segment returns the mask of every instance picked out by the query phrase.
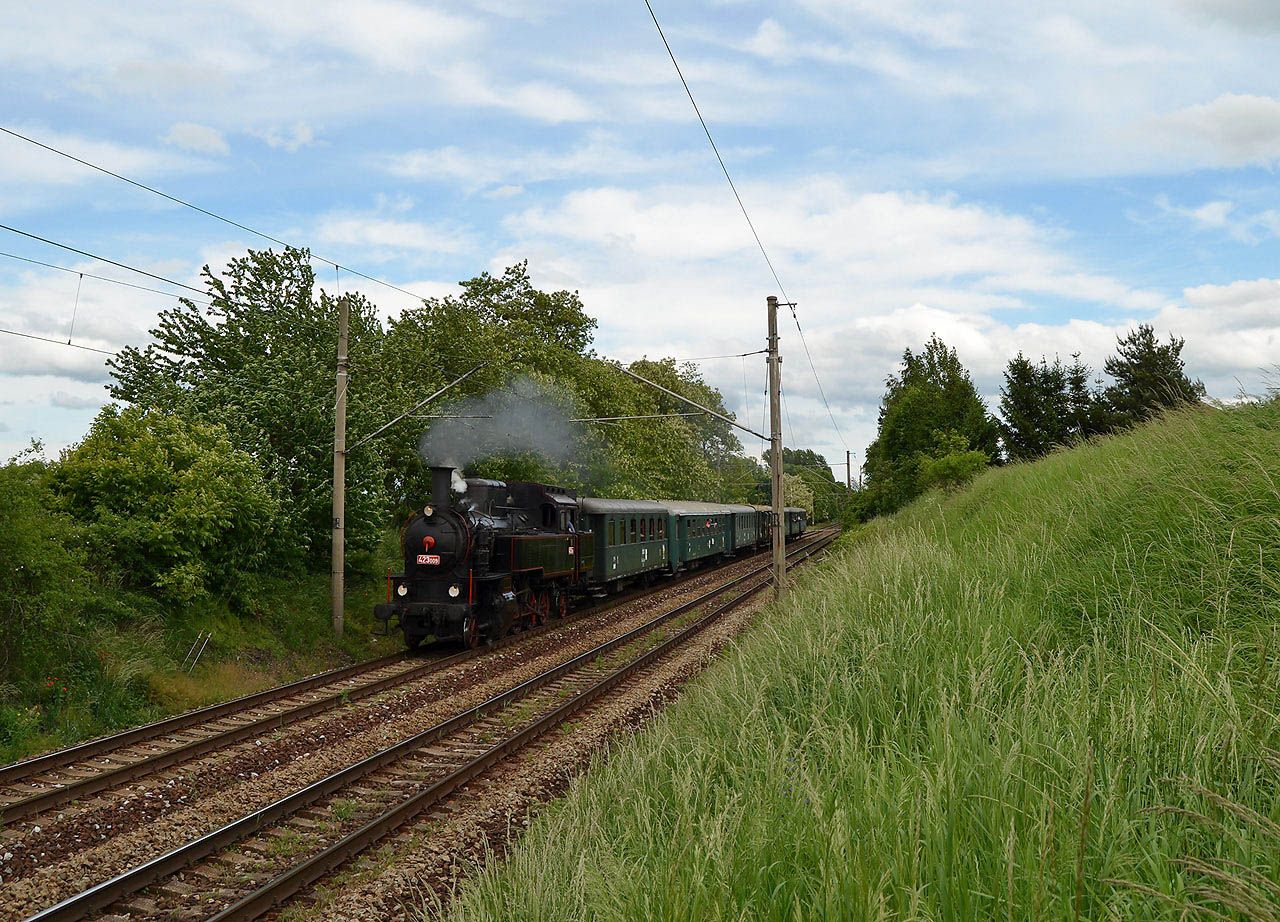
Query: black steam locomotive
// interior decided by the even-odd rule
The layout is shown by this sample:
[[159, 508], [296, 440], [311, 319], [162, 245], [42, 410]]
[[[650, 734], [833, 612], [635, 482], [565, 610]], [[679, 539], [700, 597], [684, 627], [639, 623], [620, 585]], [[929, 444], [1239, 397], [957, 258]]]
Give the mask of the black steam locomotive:
[[[638, 579], [649, 579], [769, 544], [772, 514], [764, 507], [671, 501], [664, 502], [579, 498], [572, 491], [537, 483], [468, 479], [456, 500], [452, 490], [454, 470], [448, 467], [432, 467], [432, 502], [408, 520], [403, 532], [404, 571], [388, 579], [388, 602], [375, 606], [375, 616], [386, 623], [396, 620], [410, 649], [428, 639], [459, 639], [468, 646], [566, 615], [575, 597], [602, 596]], [[787, 508], [783, 524], [788, 540], [803, 533], [807, 526], [804, 509]]]

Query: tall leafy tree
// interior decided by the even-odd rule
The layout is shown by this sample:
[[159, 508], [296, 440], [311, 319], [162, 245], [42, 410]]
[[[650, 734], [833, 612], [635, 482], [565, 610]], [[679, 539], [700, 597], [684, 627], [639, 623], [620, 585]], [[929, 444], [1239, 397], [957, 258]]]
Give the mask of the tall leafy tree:
[[886, 392], [882, 400], [877, 438], [868, 448], [866, 465], [870, 508], [877, 513], [893, 511], [920, 494], [924, 488], [920, 479], [920, 459], [936, 455], [939, 432], [949, 433], [963, 440], [964, 451], [982, 452], [989, 460], [998, 459], [999, 429], [954, 350], [933, 335], [919, 353], [905, 349], [900, 370], [886, 379]]
[[[592, 345], [595, 323], [574, 291], [542, 292], [533, 287], [526, 264], [520, 263], [497, 275], [484, 274], [461, 284], [461, 294], [430, 300], [392, 320], [381, 352], [382, 389], [396, 405], [408, 406], [480, 362], [488, 363], [427, 414], [463, 399], [505, 387], [517, 376], [532, 378], [579, 417], [651, 416], [689, 411], [688, 406], [630, 378], [595, 355]], [[525, 452], [475, 459], [468, 472], [496, 477], [548, 479], [586, 491], [621, 496], [672, 496], [715, 499], [719, 488], [717, 471], [741, 448], [728, 425], [710, 416], [628, 420], [582, 424], [571, 464], [551, 464]], [[428, 485], [423, 460], [418, 454], [418, 437], [428, 425], [409, 419], [378, 437], [387, 464], [389, 492], [403, 507], [415, 506]], [[722, 395], [703, 381], [696, 368], [667, 359], [643, 359], [633, 364], [637, 372], [703, 405], [726, 413]]]
[[[679, 364], [672, 358], [653, 360], [645, 358], [631, 363], [630, 369], [645, 378], [663, 386], [700, 405], [715, 411], [723, 416], [730, 416], [720, 392], [705, 382], [697, 366], [691, 363]], [[730, 424], [707, 413], [696, 416], [681, 417], [695, 432], [703, 454], [710, 465], [717, 467], [732, 455], [741, 451], [741, 444]], [[651, 390], [658, 414], [684, 414], [697, 412], [687, 404], [657, 390]]]
[[815, 493], [809, 483], [800, 474], [783, 473], [783, 501], [785, 506], [799, 507], [805, 509], [810, 520], [814, 521], [815, 511]]
[[[115, 379], [110, 393], [118, 400], [147, 409], [153, 408], [224, 428], [233, 447], [250, 455], [281, 492], [282, 530], [293, 538], [289, 548], [318, 567], [326, 558], [329, 537], [338, 306], [335, 297], [318, 289], [307, 251], [286, 248], [283, 252], [254, 251], [232, 260], [220, 275], [206, 266], [202, 272], [210, 303], [206, 306], [187, 299], [162, 312], [151, 334], [155, 341], [144, 349], [127, 348], [109, 362]], [[384, 395], [371, 371], [378, 366], [383, 333], [373, 305], [359, 295], [350, 296], [350, 356], [352, 376], [348, 392], [349, 432], [356, 435], [387, 415]], [[354, 451], [348, 456], [347, 541], [352, 551], [370, 550], [378, 543], [385, 518], [384, 471], [377, 451]]]
[[[784, 446], [782, 451], [784, 472], [801, 478], [813, 494], [813, 507], [810, 511], [819, 520], [834, 520], [844, 517], [851, 502], [851, 493], [843, 482], [837, 481], [826, 458], [812, 449], [792, 449]], [[765, 449], [763, 456], [766, 469], [770, 462], [772, 449]], [[765, 502], [768, 497], [766, 480]]]
[[1204, 383], [1188, 378], [1181, 355], [1185, 340], [1171, 336], [1167, 343], [1158, 342], [1151, 324], [1140, 324], [1137, 328], [1118, 338], [1117, 353], [1105, 361], [1104, 370], [1116, 381], [1104, 392], [1116, 425], [1131, 425], [1146, 419], [1163, 409], [1200, 401], [1206, 394]]

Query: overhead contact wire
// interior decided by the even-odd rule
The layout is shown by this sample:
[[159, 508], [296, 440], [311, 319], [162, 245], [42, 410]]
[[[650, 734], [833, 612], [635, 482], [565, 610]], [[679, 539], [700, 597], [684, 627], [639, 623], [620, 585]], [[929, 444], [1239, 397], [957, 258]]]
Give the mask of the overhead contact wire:
[[[193, 203], [79, 157], [6, 127], [0, 125], [0, 132], [11, 136], [160, 197], [178, 205], [188, 208], [238, 229], [283, 246], [298, 249], [293, 244]], [[348, 266], [340, 266], [352, 274], [419, 300], [426, 300], [422, 296]], [[316, 260], [339, 268], [340, 263], [312, 252], [311, 256]]]
[[848, 447], [828, 402], [814, 363], [799, 323], [794, 303], [787, 294], [773, 263], [726, 165], [672, 49], [658, 20], [650, 0], [644, 0], [647, 9], [711, 147], [741, 211], [784, 301], [788, 304], [823, 402], [841, 443]]

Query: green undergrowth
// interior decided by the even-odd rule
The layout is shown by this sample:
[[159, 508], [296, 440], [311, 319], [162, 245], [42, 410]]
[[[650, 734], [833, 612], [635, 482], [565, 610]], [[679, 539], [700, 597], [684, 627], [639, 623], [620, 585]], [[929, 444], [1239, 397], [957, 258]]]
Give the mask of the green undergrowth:
[[1280, 630], [1280, 406], [1275, 401], [1226, 410], [1198, 409], [1171, 415], [1130, 433], [985, 474], [961, 493], [928, 495], [892, 518], [873, 521], [797, 580], [796, 591], [638, 738], [620, 746], [544, 813], [509, 859], [478, 874], [450, 910], [455, 919], [1085, 919], [1280, 918]]
[[[4, 598], [4, 677], [0, 684], [0, 764], [182, 711], [256, 691], [310, 673], [397, 649], [396, 639], [375, 636], [372, 608], [386, 593], [383, 578], [355, 573], [348, 575], [345, 637], [337, 640], [330, 631], [329, 574], [304, 573], [260, 578], [252, 602], [233, 607], [222, 599], [208, 598], [185, 604], [164, 603], [147, 594], [115, 587], [76, 567], [75, 559], [58, 555], [66, 536], [54, 533], [15, 551], [16, 558], [53, 558], [44, 573]], [[204, 632], [212, 634], [194, 669], [182, 665]], [[388, 534], [387, 547], [394, 553], [395, 534]]]

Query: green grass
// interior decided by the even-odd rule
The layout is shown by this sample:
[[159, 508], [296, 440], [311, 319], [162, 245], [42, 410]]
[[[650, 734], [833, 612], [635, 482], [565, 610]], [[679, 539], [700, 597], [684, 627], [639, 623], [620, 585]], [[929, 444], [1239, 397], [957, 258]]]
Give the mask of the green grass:
[[510, 859], [478, 875], [451, 910], [456, 919], [1083, 919], [1280, 918], [1280, 447], [1280, 404], [1180, 413], [1128, 434], [985, 475], [960, 494], [928, 496], [892, 519], [876, 520], [799, 578], [797, 589], [735, 652], [713, 666], [649, 731], [619, 749], [542, 816]]
[[[374, 637], [373, 605], [384, 598], [385, 584], [381, 577], [352, 573], [348, 578], [346, 601], [347, 629], [343, 639], [333, 638], [330, 625], [329, 574], [303, 574], [265, 579], [251, 611], [236, 613], [218, 599], [179, 608], [166, 607], [141, 593], [130, 593], [107, 586], [95, 588], [104, 613], [97, 624], [61, 625], [38, 633], [36, 640], [46, 664], [39, 670], [0, 684], [0, 764], [182, 711], [253, 692], [304, 675], [400, 648], [398, 639]], [[189, 673], [180, 668], [194, 640], [204, 630], [213, 634], [196, 668]], [[384, 557], [395, 558], [396, 534], [389, 530]]]

